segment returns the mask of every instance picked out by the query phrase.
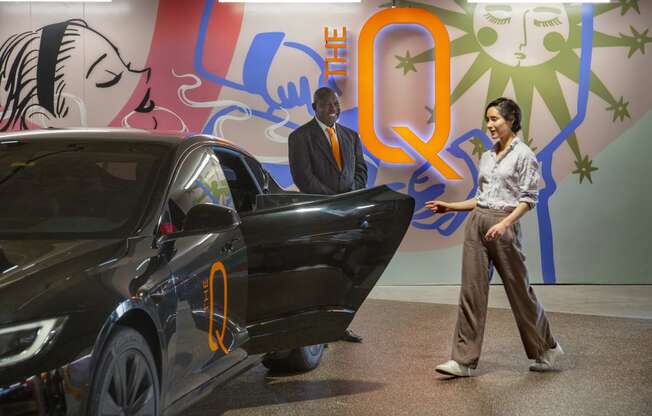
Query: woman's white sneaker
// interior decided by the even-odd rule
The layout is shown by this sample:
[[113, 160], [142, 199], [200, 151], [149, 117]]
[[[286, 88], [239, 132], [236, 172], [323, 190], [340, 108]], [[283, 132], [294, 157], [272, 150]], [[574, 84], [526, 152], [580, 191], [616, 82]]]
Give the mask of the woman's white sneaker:
[[560, 356], [564, 354], [564, 352], [560, 344], [558, 342], [555, 347], [547, 350], [538, 358], [536, 359], [535, 363], [531, 364], [529, 368], [532, 371], [542, 372], [554, 370], [554, 365]]
[[473, 375], [474, 370], [469, 367], [460, 364], [453, 360], [450, 360], [446, 362], [437, 366], [436, 367], [436, 371], [442, 374], [459, 377], [468, 377]]

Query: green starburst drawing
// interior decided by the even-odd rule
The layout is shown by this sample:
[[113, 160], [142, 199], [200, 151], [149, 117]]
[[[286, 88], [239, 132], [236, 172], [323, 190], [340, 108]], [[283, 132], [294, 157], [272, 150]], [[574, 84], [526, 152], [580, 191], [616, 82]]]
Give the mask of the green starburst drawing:
[[405, 75], [409, 72], [414, 71], [412, 72], [417, 72], [417, 70], [415, 66], [415, 63], [410, 55], [410, 51], [406, 51], [406, 55], [407, 56], [403, 57], [396, 55], [394, 56], [399, 60], [399, 64], [395, 67], [398, 68], [402, 68], [403, 70], [403, 75]]
[[629, 26], [633, 36], [628, 36], [621, 34], [621, 38], [625, 39], [628, 43], [630, 45], [630, 49], [628, 53], [628, 58], [631, 58], [639, 49], [641, 52], [641, 54], [645, 54], [645, 48], [646, 44], [651, 42], [652, 40], [648, 35], [649, 29], [646, 29], [644, 32], [640, 33], [633, 27]]
[[[451, 42], [451, 58], [475, 53], [471, 66], [454, 88], [451, 97], [452, 105], [482, 78], [488, 74], [489, 82], [485, 103], [503, 95], [511, 81], [515, 96], [522, 110], [523, 137], [529, 138], [533, 99], [536, 90], [559, 128], [568, 125], [572, 117], [559, 80], [559, 75], [579, 84], [580, 59], [577, 50], [581, 48], [581, 6], [569, 4], [534, 5], [486, 4], [468, 4], [466, 0], [454, 0], [458, 7], [459, 11], [408, 0], [396, 0], [396, 6], [422, 8], [436, 15], [446, 25], [457, 29], [463, 33]], [[628, 48], [627, 59], [632, 58], [639, 51], [644, 54], [646, 45], [652, 41], [648, 34], [648, 29], [640, 30], [630, 26], [631, 35], [614, 36], [593, 30], [593, 48]], [[613, 112], [613, 123], [630, 117], [626, 102], [622, 96], [618, 101], [595, 73], [591, 70], [589, 90], [608, 104], [607, 110]], [[574, 132], [566, 141], [574, 155], [580, 182], [586, 177], [590, 179], [590, 173], [597, 169], [583, 154], [577, 137]], [[404, 57], [396, 56], [405, 76], [417, 69], [415, 65], [434, 61], [434, 49], [429, 49], [412, 56], [408, 50]], [[598, 16], [620, 8], [621, 16], [633, 11], [640, 14], [638, 0], [620, 0], [616, 2], [594, 5], [594, 15]], [[519, 40], [513, 50], [505, 54], [507, 42], [514, 41], [516, 31], [523, 31], [523, 40]], [[473, 154], [481, 154], [482, 143], [474, 142]], [[532, 138], [525, 141], [532, 147]], [[588, 171], [581, 169], [588, 162]], [[390, 7], [389, 3], [380, 7]]]
[[606, 108], [607, 111], [613, 111], [613, 117], [612, 121], [615, 122], [618, 118], [622, 122], [625, 117], [631, 118], [630, 113], [629, 115], [628, 108], [629, 102], [624, 102], [624, 98], [622, 96], [619, 101]]
[[598, 168], [593, 166], [593, 161], [588, 158], [588, 154], [578, 161], [574, 161], [577, 169], [572, 172], [579, 175], [579, 181], [581, 184], [585, 176], [591, 184], [592, 182], [591, 173], [598, 170]]
[[639, 15], [641, 13], [640, 12], [638, 4], [638, 0], [618, 0], [618, 4], [614, 6], [617, 7], [621, 7], [621, 16], [623, 16], [631, 9], [635, 10]]

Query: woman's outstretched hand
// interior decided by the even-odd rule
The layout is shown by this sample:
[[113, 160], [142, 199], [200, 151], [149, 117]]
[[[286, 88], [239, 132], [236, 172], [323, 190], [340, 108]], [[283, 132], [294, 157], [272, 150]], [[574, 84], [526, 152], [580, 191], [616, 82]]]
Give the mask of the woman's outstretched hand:
[[451, 209], [450, 204], [442, 201], [436, 200], [431, 200], [433, 201], [428, 201], [425, 203], [425, 207], [431, 210], [432, 212], [437, 213], [443, 213], [451, 211]]

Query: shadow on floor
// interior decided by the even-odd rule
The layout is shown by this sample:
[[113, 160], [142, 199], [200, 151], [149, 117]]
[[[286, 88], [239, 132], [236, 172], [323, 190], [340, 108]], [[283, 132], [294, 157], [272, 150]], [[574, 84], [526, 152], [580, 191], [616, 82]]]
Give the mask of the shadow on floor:
[[[260, 366], [241, 378], [237, 379], [215, 391], [211, 398], [202, 401], [183, 414], [187, 416], [212, 415], [222, 415], [231, 410], [247, 410], [254, 414], [275, 414], [266, 407], [287, 403], [317, 401], [324, 399], [336, 399], [341, 396], [349, 396], [367, 393], [383, 388], [383, 383], [359, 380], [343, 379], [311, 380], [307, 374], [281, 375], [266, 370]], [[278, 414], [288, 414], [286, 411]]]

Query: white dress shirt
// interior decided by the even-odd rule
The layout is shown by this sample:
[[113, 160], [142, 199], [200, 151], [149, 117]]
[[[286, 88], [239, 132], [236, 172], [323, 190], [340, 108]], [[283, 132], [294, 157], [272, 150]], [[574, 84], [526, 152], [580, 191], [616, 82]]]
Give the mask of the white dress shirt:
[[482, 155], [479, 166], [478, 185], [476, 196], [477, 206], [506, 211], [512, 211], [521, 202], [526, 202], [532, 209], [538, 200], [539, 163], [533, 151], [516, 136], [498, 161], [497, 159], [498, 143]]

